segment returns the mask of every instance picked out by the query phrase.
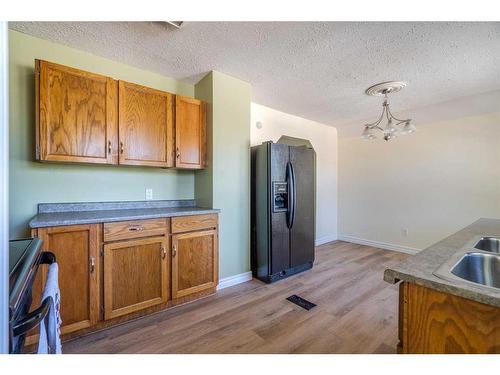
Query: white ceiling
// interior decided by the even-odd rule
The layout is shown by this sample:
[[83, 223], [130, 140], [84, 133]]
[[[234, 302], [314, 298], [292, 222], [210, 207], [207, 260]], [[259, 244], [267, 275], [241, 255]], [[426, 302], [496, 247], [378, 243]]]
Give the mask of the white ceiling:
[[285, 112], [345, 129], [358, 128], [363, 122], [375, 119], [381, 109], [381, 99], [365, 96], [363, 91], [372, 84], [389, 80], [403, 80], [408, 82], [407, 88], [391, 97], [393, 111], [416, 119], [412, 110], [435, 107], [436, 104], [500, 89], [500, 23], [370, 23], [348, 22], [187, 22], [178, 30], [157, 22], [46, 22], [12, 22], [10, 28], [60, 43], [191, 83], [195, 83], [210, 70], [216, 70], [251, 82], [254, 102]]

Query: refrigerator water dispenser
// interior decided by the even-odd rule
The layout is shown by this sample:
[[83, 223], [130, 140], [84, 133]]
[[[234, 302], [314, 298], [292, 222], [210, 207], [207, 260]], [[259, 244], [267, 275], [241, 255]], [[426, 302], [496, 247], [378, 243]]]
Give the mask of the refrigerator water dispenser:
[[288, 208], [288, 186], [287, 182], [272, 182], [273, 190], [273, 212], [287, 212]]

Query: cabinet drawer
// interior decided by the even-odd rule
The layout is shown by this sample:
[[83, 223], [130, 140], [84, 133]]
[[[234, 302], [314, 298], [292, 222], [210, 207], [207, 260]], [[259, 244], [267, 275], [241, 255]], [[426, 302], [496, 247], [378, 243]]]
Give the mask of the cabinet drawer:
[[168, 234], [168, 218], [158, 218], [160, 219], [137, 220], [108, 223], [104, 223], [104, 242], [152, 236], [164, 235]]
[[207, 214], [203, 215], [198, 215], [175, 217], [172, 218], [172, 233], [178, 233], [199, 230], [216, 228], [218, 220], [217, 214]]

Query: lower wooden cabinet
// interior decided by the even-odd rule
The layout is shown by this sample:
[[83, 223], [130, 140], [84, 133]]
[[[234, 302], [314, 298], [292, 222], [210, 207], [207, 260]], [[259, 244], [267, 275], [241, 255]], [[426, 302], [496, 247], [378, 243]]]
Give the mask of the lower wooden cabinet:
[[[81, 333], [85, 333], [111, 326], [129, 319], [193, 300], [216, 291], [218, 280], [218, 219], [216, 214], [167, 218], [118, 222], [99, 224], [73, 225], [35, 229], [32, 233], [43, 241], [43, 249], [55, 253], [59, 269], [59, 284], [61, 292], [61, 311], [63, 339], [77, 336]], [[42, 290], [46, 280], [47, 266], [42, 265], [34, 282], [32, 310], [39, 306]], [[27, 345], [37, 342], [37, 333], [34, 329], [27, 337]]]
[[104, 245], [104, 318], [109, 319], [124, 315], [156, 305], [167, 302], [169, 298], [169, 271], [168, 241], [166, 237], [154, 237], [142, 239], [117, 242]]
[[398, 353], [419, 354], [485, 354], [500, 353], [500, 308], [446, 293], [404, 281], [400, 286], [399, 337]]
[[216, 287], [218, 280], [218, 241], [217, 230], [212, 230], [198, 231], [172, 235], [172, 294], [173, 298], [178, 298]]
[[[61, 334], [65, 334], [90, 327], [99, 320], [99, 238], [101, 225], [97, 224], [79, 225], [44, 228], [39, 228], [36, 233], [43, 242], [43, 250], [54, 252], [59, 268], [59, 283], [61, 299], [60, 311], [62, 322]], [[45, 283], [47, 272], [47, 266], [42, 265], [38, 273], [35, 282], [33, 294], [33, 305], [36, 309], [39, 304], [42, 288]]]

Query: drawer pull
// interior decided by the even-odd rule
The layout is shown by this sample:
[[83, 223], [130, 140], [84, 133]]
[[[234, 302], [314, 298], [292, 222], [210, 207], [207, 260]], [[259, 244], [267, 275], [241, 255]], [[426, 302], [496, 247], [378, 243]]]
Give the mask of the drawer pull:
[[144, 227], [140, 226], [137, 226], [133, 227], [129, 227], [128, 230], [131, 231], [140, 231], [144, 230]]

